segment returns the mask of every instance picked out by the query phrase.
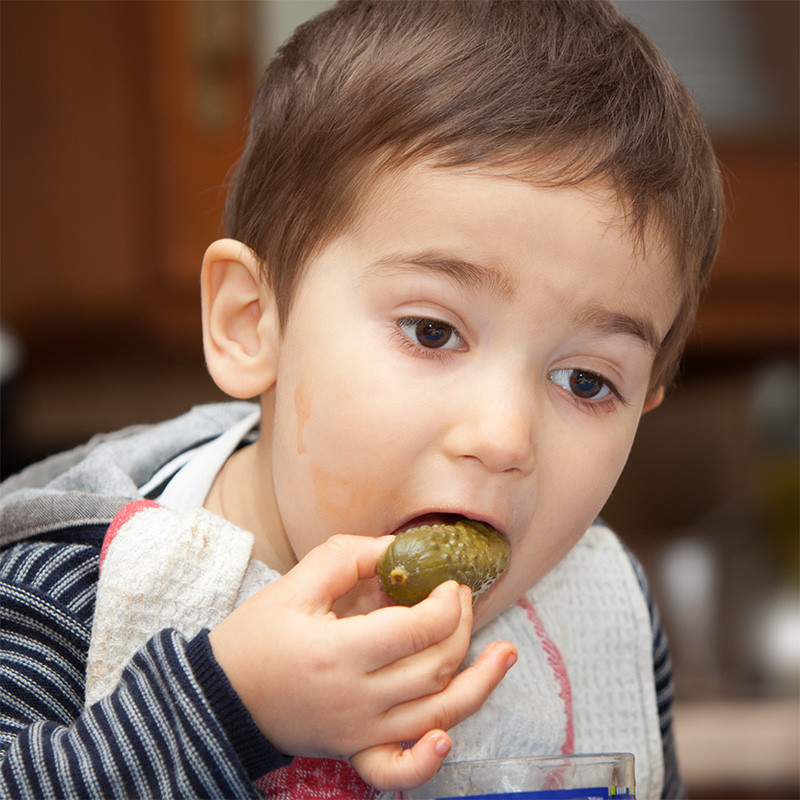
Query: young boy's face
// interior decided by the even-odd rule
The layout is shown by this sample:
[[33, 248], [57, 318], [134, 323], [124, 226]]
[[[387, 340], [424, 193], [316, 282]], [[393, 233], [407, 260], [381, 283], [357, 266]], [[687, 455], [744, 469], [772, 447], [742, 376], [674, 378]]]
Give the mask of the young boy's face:
[[352, 227], [314, 258], [298, 289], [281, 343], [274, 397], [263, 407], [275, 416], [264, 421], [260, 457], [270, 458], [279, 518], [270, 519], [271, 535], [285, 535], [298, 558], [337, 532], [376, 536], [452, 515], [488, 521], [506, 535], [512, 546], [510, 566], [500, 581], [476, 602], [476, 626], [484, 623], [528, 590], [569, 551], [598, 514], [623, 468], [643, 409], [656, 348], [671, 324], [679, 302], [674, 264], [657, 241], [649, 241], [644, 253], [624, 230], [610, 190], [542, 189], [514, 179], [473, 172], [418, 166], [381, 179]]

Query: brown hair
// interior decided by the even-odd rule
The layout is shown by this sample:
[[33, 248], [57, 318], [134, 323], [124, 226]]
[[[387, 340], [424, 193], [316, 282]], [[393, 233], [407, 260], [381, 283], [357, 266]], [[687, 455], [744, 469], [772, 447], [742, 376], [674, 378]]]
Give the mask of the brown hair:
[[610, 181], [640, 242], [646, 228], [659, 232], [672, 247], [686, 289], [682, 306], [656, 360], [651, 387], [671, 381], [693, 321], [699, 296], [717, 251], [722, 222], [722, 190], [708, 133], [691, 96], [650, 41], [607, 0], [345, 0], [297, 29], [267, 67], [254, 104], [248, 141], [230, 187], [225, 218], [227, 234], [246, 243], [262, 261], [264, 276], [276, 294], [281, 323], [285, 323], [297, 284], [309, 259], [347, 227], [366, 189], [382, 171], [425, 158], [440, 166], [479, 164], [513, 170], [515, 175], [542, 185], [569, 185], [594, 180]]

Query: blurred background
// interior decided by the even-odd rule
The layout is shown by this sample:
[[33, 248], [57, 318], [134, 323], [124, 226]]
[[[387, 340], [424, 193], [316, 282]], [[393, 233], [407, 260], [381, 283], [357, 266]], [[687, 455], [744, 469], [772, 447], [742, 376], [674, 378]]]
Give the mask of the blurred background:
[[[3, 477], [50, 453], [81, 443], [97, 431], [162, 420], [200, 402], [222, 399], [204, 369], [200, 338], [198, 272], [205, 246], [220, 234], [225, 179], [243, 144], [250, 99], [264, 62], [297, 23], [328, 4], [310, 0], [161, 2], [4, 2], [0, 3], [0, 233], [0, 467]], [[800, 798], [798, 689], [800, 673], [798, 401], [799, 183], [798, 148], [798, 3], [793, 0], [619, 0], [620, 8], [649, 33], [696, 96], [710, 124], [726, 177], [730, 208], [725, 243], [677, 384], [662, 407], [646, 416], [624, 475], [604, 513], [647, 567], [670, 635], [678, 694], [676, 717], [679, 751], [691, 798]]]

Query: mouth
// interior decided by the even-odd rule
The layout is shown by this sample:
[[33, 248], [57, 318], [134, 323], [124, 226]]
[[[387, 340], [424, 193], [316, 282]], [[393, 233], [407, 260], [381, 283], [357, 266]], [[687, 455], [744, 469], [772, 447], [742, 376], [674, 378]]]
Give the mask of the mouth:
[[412, 518], [403, 523], [392, 532], [395, 536], [410, 529], [425, 526], [444, 525], [453, 524], [459, 521], [470, 520], [484, 523], [492, 527], [505, 538], [508, 538], [502, 527], [495, 521], [483, 515], [468, 513], [458, 513], [438, 511], [430, 511]]
[[394, 532], [396, 535], [402, 533], [409, 529], [424, 526], [431, 526], [439, 524], [452, 524], [460, 520], [466, 519], [466, 516], [459, 514], [439, 512], [429, 512], [410, 519], [397, 528]]
[[416, 516], [397, 528], [396, 537], [378, 562], [377, 570], [384, 593], [391, 601], [404, 605], [413, 605], [425, 599], [436, 586], [449, 579], [471, 587], [473, 599], [487, 591], [502, 576], [509, 564], [510, 545], [505, 536], [490, 523], [453, 513], [430, 512]]

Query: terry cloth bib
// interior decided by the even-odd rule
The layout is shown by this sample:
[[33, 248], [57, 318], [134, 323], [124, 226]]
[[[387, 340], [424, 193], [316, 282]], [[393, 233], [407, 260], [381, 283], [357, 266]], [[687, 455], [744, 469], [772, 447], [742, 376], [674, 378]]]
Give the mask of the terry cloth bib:
[[[593, 525], [570, 553], [530, 592], [475, 634], [465, 663], [471, 663], [490, 642], [500, 639], [514, 642], [520, 655], [517, 663], [478, 712], [450, 730], [454, 743], [450, 761], [564, 753], [629, 751], [635, 754], [638, 797], [660, 797], [664, 769], [652, 663], [652, 634], [648, 608], [629, 559], [617, 537], [603, 525]], [[202, 508], [180, 513], [141, 500], [125, 507], [112, 524], [104, 544], [87, 671], [87, 706], [114, 690], [129, 659], [157, 632], [169, 626], [188, 636], [215, 625], [260, 588], [280, 575], [250, 558], [252, 535]], [[261, 778], [256, 785], [266, 798], [325, 798], [343, 800], [378, 797], [346, 763], [323, 759], [296, 758], [293, 763]]]
[[660, 797], [664, 768], [652, 658], [652, 630], [648, 607], [629, 558], [616, 536], [606, 526], [593, 525], [568, 555], [525, 596], [474, 635], [468, 657], [474, 660], [486, 645], [498, 638], [516, 643], [521, 657], [479, 711], [450, 731], [455, 745], [448, 761], [571, 753], [632, 752], [635, 757], [637, 795], [644, 798]]

